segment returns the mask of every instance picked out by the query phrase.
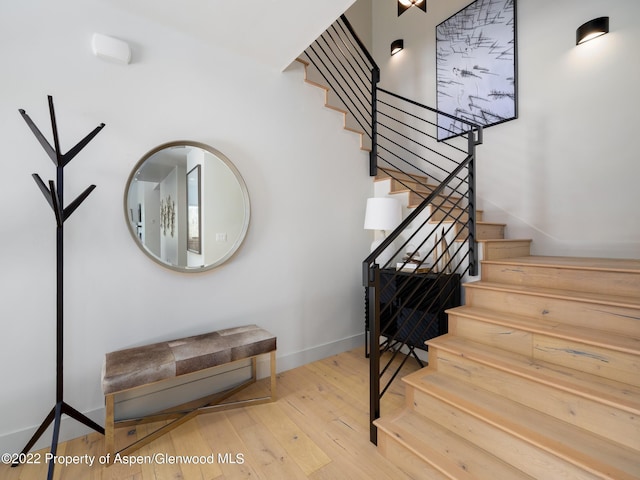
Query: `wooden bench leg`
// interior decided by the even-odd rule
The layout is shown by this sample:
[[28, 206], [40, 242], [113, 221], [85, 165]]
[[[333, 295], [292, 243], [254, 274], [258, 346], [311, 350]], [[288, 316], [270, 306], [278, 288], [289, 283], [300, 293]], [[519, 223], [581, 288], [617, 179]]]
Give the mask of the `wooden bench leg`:
[[257, 381], [257, 357], [255, 356], [253, 357], [251, 357], [251, 365], [252, 377], [252, 381], [255, 382]]
[[276, 388], [276, 352], [275, 350], [270, 353], [270, 361], [271, 373], [270, 377], [271, 383], [270, 387], [271, 393], [271, 401], [275, 401], [277, 397]]
[[[174, 419], [169, 423], [117, 452], [122, 455], [127, 455], [161, 436], [180, 425], [200, 414], [225, 410], [237, 407], [260, 404], [275, 401], [277, 397], [276, 388], [276, 350], [270, 352], [270, 396], [229, 402], [230, 403], [218, 403], [240, 391], [256, 381], [257, 377], [257, 357], [251, 357], [251, 363], [252, 371], [251, 378], [242, 384], [225, 392], [221, 392], [199, 400], [195, 400], [159, 413], [148, 415], [132, 421], [119, 421], [119, 427], [123, 424], [134, 424], [146, 420], [150, 421]], [[105, 435], [106, 451], [112, 463], [116, 453], [115, 442], [115, 393], [105, 395]], [[213, 401], [213, 396], [221, 396]]]
[[115, 420], [114, 413], [114, 394], [110, 394], [105, 396], [105, 407], [106, 411], [105, 420], [105, 434], [106, 450], [108, 455], [110, 459], [113, 459], [115, 452], [115, 428], [114, 424]]

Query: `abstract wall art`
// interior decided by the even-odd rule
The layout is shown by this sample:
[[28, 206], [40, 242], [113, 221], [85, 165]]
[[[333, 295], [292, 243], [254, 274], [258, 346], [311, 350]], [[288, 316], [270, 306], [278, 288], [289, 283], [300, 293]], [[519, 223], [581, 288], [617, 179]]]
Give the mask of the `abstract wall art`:
[[517, 60], [516, 27], [516, 0], [477, 0], [438, 25], [436, 31], [437, 109], [456, 118], [438, 114], [438, 141], [459, 135], [469, 126], [461, 120], [484, 126], [494, 125], [517, 118]]

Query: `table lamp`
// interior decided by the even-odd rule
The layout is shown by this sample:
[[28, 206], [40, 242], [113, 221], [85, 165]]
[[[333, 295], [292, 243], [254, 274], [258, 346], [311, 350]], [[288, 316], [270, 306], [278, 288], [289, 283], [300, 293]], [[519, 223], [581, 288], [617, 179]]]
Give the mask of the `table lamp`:
[[[371, 248], [372, 253], [385, 239], [387, 230], [394, 230], [400, 223], [402, 219], [402, 210], [400, 202], [397, 199], [389, 197], [376, 197], [367, 199], [364, 228], [368, 230], [380, 230], [382, 235], [372, 241]], [[382, 267], [386, 266], [391, 260], [395, 250], [391, 244], [376, 259], [378, 264]]]

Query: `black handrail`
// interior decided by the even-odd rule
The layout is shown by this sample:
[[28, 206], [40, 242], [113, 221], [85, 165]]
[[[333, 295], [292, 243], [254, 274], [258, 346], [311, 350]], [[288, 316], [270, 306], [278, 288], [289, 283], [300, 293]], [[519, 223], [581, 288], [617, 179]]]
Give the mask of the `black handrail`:
[[[444, 309], [459, 302], [460, 279], [464, 275], [477, 275], [475, 176], [476, 146], [483, 142], [482, 127], [379, 87], [380, 72], [376, 63], [343, 14], [339, 19], [304, 52], [306, 56], [371, 141], [370, 174], [399, 184], [421, 200], [407, 217], [363, 262], [363, 283], [365, 287], [366, 328], [369, 334], [365, 351], [370, 358], [370, 437], [372, 442], [377, 443], [377, 431], [373, 422], [380, 416], [380, 400], [407, 361], [412, 357], [422, 366], [423, 360], [416, 350], [425, 349], [422, 340], [447, 331]], [[453, 118], [466, 128], [447, 133], [448, 139], [439, 141], [438, 116]], [[377, 261], [385, 251], [393, 259], [380, 266]], [[408, 272], [403, 271], [410, 266], [416, 267]], [[416, 261], [418, 252], [425, 254]], [[446, 241], [452, 244], [445, 249]], [[392, 260], [401, 257], [400, 263]]]
[[469, 163], [473, 158], [467, 155], [467, 158], [441, 183], [432, 191], [422, 203], [415, 208], [413, 212], [409, 214], [391, 234], [385, 238], [375, 250], [368, 256], [364, 259], [363, 264], [372, 265], [376, 258], [380, 256], [400, 235], [421, 213], [424, 209], [428, 207], [435, 197], [441, 193], [451, 180], [455, 178]]
[[340, 19], [351, 34], [351, 38], [356, 42], [359, 48], [359, 52], [365, 55], [367, 59], [374, 69], [379, 70], [379, 68], [370, 53], [356, 33], [346, 16], [343, 13], [340, 17]]
[[377, 101], [377, 85], [380, 79], [379, 68], [375, 61], [355, 32], [352, 26], [343, 14], [339, 19], [324, 32], [305, 52], [306, 57], [320, 74], [328, 86], [336, 95], [368, 138], [370, 143], [370, 175], [377, 175], [377, 113], [376, 109]]
[[473, 131], [477, 132], [477, 137], [475, 140], [476, 144], [481, 144], [483, 140], [482, 137], [482, 127], [476, 123], [457, 117], [446, 112], [440, 111], [431, 107], [427, 106], [416, 101], [379, 87], [378, 88], [379, 91], [398, 99], [413, 105], [440, 115], [445, 116], [468, 125], [470, 127], [466, 131]]

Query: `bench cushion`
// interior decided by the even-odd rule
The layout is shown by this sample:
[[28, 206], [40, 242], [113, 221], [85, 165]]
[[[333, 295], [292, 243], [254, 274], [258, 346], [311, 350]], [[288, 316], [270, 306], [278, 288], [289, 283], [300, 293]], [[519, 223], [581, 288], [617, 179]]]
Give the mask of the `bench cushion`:
[[254, 325], [247, 325], [180, 339], [116, 351], [106, 354], [103, 370], [102, 385], [105, 395], [140, 386], [239, 360], [270, 352], [276, 350], [276, 337], [267, 331]]

